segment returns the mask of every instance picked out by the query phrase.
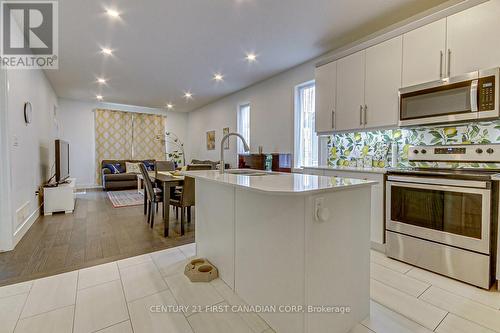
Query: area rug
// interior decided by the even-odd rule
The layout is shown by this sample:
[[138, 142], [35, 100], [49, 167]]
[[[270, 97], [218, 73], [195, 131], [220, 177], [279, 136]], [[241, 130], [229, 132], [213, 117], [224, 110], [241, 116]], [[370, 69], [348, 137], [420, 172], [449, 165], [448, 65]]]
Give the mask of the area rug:
[[125, 190], [121, 191], [108, 191], [107, 194], [114, 208], [143, 205], [144, 201], [143, 195], [136, 190]]

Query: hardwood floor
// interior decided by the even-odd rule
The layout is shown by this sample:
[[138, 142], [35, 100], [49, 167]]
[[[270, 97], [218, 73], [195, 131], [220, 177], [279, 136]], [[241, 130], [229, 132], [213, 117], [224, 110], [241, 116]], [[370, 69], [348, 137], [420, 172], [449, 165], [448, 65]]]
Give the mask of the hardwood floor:
[[185, 225], [186, 231], [185, 236], [180, 236], [180, 224], [175, 218], [175, 214], [170, 213], [170, 235], [167, 239], [162, 236], [163, 226], [160, 213], [157, 217], [154, 229], [149, 228], [141, 206], [114, 208], [111, 204], [105, 192], [98, 190], [78, 195], [75, 212], [71, 214], [56, 214], [52, 216], [40, 217], [33, 225], [13, 251], [0, 253], [0, 286], [24, 281], [118, 260], [128, 257], [156, 251], [194, 242], [194, 221]]

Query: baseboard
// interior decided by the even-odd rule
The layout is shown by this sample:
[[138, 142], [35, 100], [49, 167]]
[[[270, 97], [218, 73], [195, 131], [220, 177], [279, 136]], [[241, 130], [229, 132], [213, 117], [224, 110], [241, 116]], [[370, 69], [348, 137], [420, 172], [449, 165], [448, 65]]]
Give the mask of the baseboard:
[[376, 242], [371, 241], [371, 249], [378, 251], [378, 252], [385, 253], [385, 244], [383, 244]]
[[40, 205], [24, 222], [20, 225], [14, 233], [13, 238], [13, 249], [30, 228], [33, 224], [40, 216], [42, 205]]

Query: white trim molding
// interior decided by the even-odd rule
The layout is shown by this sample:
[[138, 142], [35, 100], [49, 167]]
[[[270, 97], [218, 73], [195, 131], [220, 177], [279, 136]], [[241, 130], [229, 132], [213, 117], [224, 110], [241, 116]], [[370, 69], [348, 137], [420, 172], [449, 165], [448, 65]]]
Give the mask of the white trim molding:
[[7, 251], [13, 249], [13, 220], [11, 200], [11, 174], [10, 155], [9, 142], [8, 115], [7, 109], [8, 107], [8, 74], [6, 70], [0, 68], [0, 156], [3, 156], [0, 160], [0, 251]]

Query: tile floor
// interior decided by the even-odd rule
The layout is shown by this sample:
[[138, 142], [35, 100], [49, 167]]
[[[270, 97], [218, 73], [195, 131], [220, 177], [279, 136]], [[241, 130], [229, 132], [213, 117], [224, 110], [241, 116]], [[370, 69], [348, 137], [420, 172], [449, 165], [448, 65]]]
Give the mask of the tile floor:
[[[183, 268], [188, 259], [195, 255], [195, 243], [100, 265], [22, 283], [0, 287], [0, 332], [75, 333], [99, 332], [104, 333], [152, 333], [156, 332], [205, 333], [273, 333], [272, 329], [255, 313], [199, 313], [181, 312], [157, 313], [149, 311], [152, 305], [189, 305], [242, 304], [242, 300], [219, 278], [208, 284], [192, 284], [183, 275]], [[394, 333], [417, 332], [461, 333], [500, 332], [500, 292], [483, 290], [386, 258], [382, 253], [372, 252], [371, 275], [371, 315], [356, 327], [350, 333]]]

